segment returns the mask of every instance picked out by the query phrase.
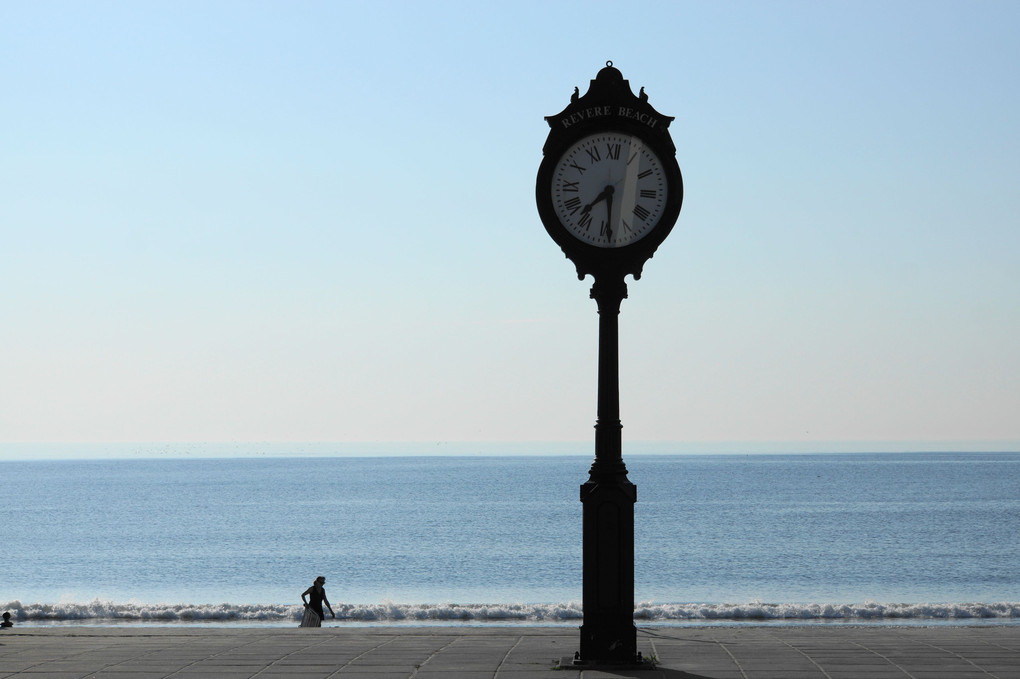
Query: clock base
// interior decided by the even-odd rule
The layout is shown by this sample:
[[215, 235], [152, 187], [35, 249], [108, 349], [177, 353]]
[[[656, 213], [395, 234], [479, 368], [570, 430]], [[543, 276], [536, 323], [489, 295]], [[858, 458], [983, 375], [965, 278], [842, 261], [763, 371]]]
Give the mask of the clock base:
[[611, 672], [623, 670], [632, 671], [648, 671], [656, 669], [656, 665], [654, 661], [639, 656], [632, 662], [610, 663], [597, 661], [587, 662], [574, 656], [563, 656], [558, 662], [556, 667], [563, 669], [570, 669], [587, 670]]

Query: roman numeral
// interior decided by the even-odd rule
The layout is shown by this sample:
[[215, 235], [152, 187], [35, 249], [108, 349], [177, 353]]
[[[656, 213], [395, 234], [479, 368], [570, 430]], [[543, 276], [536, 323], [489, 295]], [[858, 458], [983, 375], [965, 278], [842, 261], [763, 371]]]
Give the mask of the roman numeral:
[[593, 148], [589, 149], [585, 149], [588, 155], [592, 162], [596, 162], [601, 160], [601, 158], [597, 148]]
[[579, 226], [583, 227], [586, 231], [589, 229], [592, 222], [591, 211], [582, 213], [582, 214], [579, 220]]
[[650, 198], [654, 199], [658, 192], [654, 189], [643, 189], [639, 191], [642, 198]]
[[603, 221], [600, 226], [600, 237], [604, 237], [611, 240], [612, 238], [612, 230], [607, 222]]
[[576, 197], [572, 197], [564, 202], [564, 206], [570, 211], [570, 214], [574, 214], [581, 206], [581, 202], [580, 198]]
[[567, 192], [578, 192], [579, 188], [579, 182], [574, 182], [564, 181], [560, 191]]
[[609, 159], [615, 160], [619, 159], [621, 148], [621, 144], [618, 143], [614, 144], [607, 144], [607, 155]]
[[637, 217], [643, 221], [647, 218], [650, 214], [649, 210], [640, 205], [635, 205], [633, 212]]
[[571, 163], [570, 166], [576, 169], [579, 173], [583, 174], [586, 170], [587, 169], [580, 166], [575, 163]]
[[631, 225], [627, 223], [626, 220], [621, 219], [621, 223], [624, 231], [626, 234], [630, 234], [632, 231]]
[[652, 174], [653, 170], [649, 169], [637, 174], [638, 178], [644, 178]]

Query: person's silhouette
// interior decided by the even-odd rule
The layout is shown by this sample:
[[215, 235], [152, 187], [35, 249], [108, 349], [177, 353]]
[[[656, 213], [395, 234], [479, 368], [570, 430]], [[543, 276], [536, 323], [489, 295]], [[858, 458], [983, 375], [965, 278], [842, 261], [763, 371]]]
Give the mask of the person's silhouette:
[[0, 624], [0, 628], [6, 628], [13, 627], [14, 623], [10, 621], [11, 615], [9, 612], [5, 612], [2, 614], [3, 622]]
[[[335, 614], [332, 609], [328, 600], [323, 586], [325, 582], [325, 576], [318, 576], [311, 587], [304, 591], [301, 596], [305, 607], [310, 609], [316, 613], [320, 621], [324, 618], [323, 602], [335, 620]], [[310, 599], [306, 602], [306, 596]]]

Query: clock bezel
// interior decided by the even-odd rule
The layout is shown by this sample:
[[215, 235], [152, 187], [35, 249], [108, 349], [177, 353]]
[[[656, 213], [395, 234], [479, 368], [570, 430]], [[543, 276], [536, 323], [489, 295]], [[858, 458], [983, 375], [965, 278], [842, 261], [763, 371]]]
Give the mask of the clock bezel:
[[[576, 265], [579, 278], [612, 270], [622, 270], [623, 275], [630, 274], [639, 279], [645, 261], [650, 258], [669, 234], [678, 218], [683, 202], [683, 186], [682, 175], [672, 147], [663, 143], [661, 134], [650, 132], [646, 125], [616, 118], [576, 126], [569, 134], [551, 135], [536, 180], [536, 201], [540, 217], [549, 235]], [[579, 239], [559, 218], [554, 206], [553, 185], [554, 172], [565, 152], [586, 136], [614, 133], [637, 137], [656, 154], [663, 168], [667, 189], [667, 199], [659, 219], [642, 238], [626, 245], [615, 247], [604, 247], [591, 244]]]
[[[646, 143], [641, 137], [615, 129], [608, 131], [590, 133], [569, 143], [553, 164], [549, 185], [554, 210], [559, 220], [570, 234], [582, 242], [601, 249], [619, 249], [638, 242], [648, 236], [660, 222], [669, 198], [668, 168], [661, 158], [657, 149]], [[652, 158], [663, 195], [652, 199], [652, 203], [642, 203], [655, 214], [629, 219], [634, 226], [631, 238], [623, 242], [613, 242], [592, 228], [598, 220], [589, 220], [587, 227], [582, 226], [576, 207], [572, 210], [563, 204], [565, 173], [587, 187], [584, 200], [594, 198], [591, 178], [571, 171], [579, 162], [588, 164], [584, 170], [594, 170], [593, 177], [601, 174], [598, 169], [602, 163], [616, 161], [615, 169], [610, 172], [619, 179], [615, 183], [618, 196], [622, 178], [618, 173], [627, 168], [636, 156], [609, 158], [586, 159], [585, 150], [590, 158], [593, 148], [597, 158], [600, 149], [604, 148], [598, 140], [613, 139], [621, 141], [633, 150], [635, 144], [642, 148], [639, 155]], [[634, 205], [621, 206], [616, 212], [619, 219], [615, 222], [605, 221], [613, 229], [618, 229]], [[575, 193], [570, 196], [576, 202], [580, 202], [582, 193]], [[588, 237], [581, 233], [581, 229], [586, 230]]]

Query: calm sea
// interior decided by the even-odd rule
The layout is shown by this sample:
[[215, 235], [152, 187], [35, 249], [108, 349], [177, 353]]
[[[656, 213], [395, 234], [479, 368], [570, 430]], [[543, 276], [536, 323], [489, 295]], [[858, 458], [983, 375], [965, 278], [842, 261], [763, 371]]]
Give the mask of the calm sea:
[[[591, 457], [439, 457], [164, 459], [0, 462], [0, 609], [12, 611], [20, 624], [125, 623], [294, 624], [300, 611], [300, 594], [320, 573], [342, 624], [421, 622], [579, 624], [581, 584], [581, 507], [578, 487], [586, 480]], [[1012, 625], [1020, 620], [1020, 454], [936, 454], [631, 456], [626, 463], [637, 489], [635, 591], [638, 624], [706, 624], [745, 621], [981, 621]]]

